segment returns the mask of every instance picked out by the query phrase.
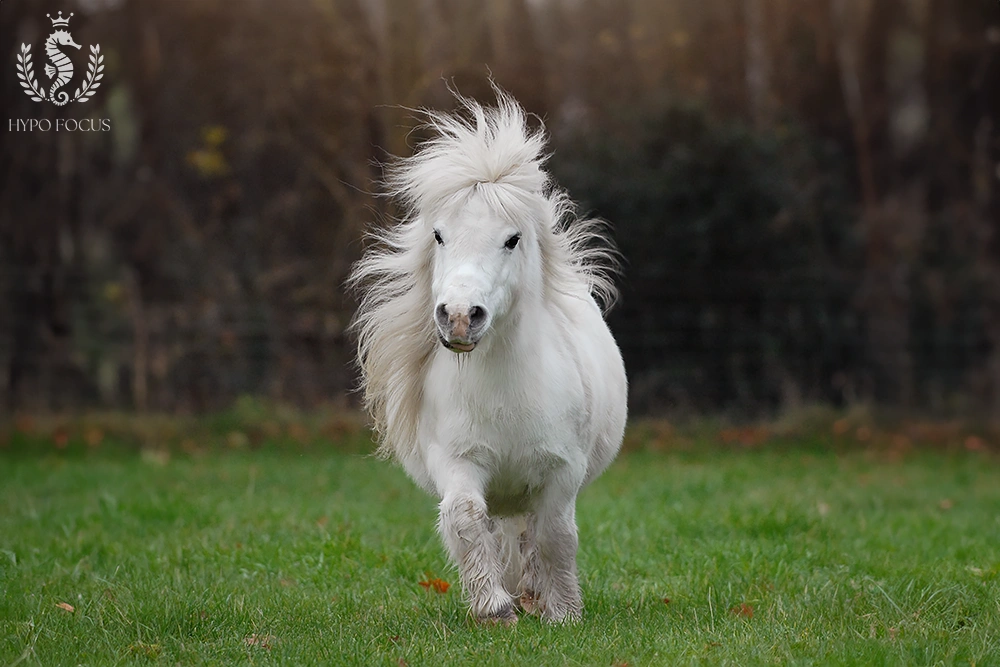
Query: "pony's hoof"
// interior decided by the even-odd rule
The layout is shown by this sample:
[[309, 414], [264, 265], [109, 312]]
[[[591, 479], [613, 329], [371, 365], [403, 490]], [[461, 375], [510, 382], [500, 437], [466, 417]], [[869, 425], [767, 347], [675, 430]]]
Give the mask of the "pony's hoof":
[[564, 624], [569, 625], [578, 623], [582, 621], [582, 610], [574, 609], [558, 613], [552, 613], [547, 610], [541, 614], [542, 621], [547, 624]]
[[497, 611], [485, 616], [480, 616], [475, 619], [480, 625], [498, 625], [511, 626], [517, 623], [518, 620], [517, 615], [512, 604], [506, 604]]
[[540, 601], [538, 595], [531, 591], [526, 591], [520, 594], [519, 600], [520, 606], [527, 614], [538, 615], [541, 613]]

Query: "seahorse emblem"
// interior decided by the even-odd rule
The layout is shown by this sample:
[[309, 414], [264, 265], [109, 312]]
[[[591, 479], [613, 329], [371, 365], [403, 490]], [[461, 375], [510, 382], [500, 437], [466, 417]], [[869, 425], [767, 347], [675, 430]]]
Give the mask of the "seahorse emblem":
[[64, 18], [60, 10], [56, 18], [48, 14], [54, 30], [45, 41], [45, 51], [50, 62], [44, 66], [44, 74], [53, 81], [47, 93], [39, 84], [34, 77], [30, 46], [22, 43], [17, 68], [22, 87], [33, 101], [42, 101], [47, 99], [60, 107], [72, 101], [86, 102], [93, 96], [100, 84], [103, 74], [104, 67], [99, 45], [90, 46], [89, 66], [82, 86], [77, 89], [72, 97], [64, 90], [59, 90], [70, 82], [74, 73], [74, 64], [62, 47], [72, 47], [79, 50], [82, 46], [75, 42], [68, 29], [73, 13]]
[[46, 76], [54, 80], [49, 91], [49, 100], [60, 107], [64, 105], [70, 100], [68, 92], [58, 90], [72, 79], [74, 68], [71, 59], [61, 50], [59, 46], [71, 46], [79, 50], [82, 46], [75, 42], [67, 29], [72, 13], [64, 20], [60, 10], [58, 18], [54, 19], [48, 15], [56, 29], [45, 41], [45, 50], [51, 64], [47, 64], [44, 69]]

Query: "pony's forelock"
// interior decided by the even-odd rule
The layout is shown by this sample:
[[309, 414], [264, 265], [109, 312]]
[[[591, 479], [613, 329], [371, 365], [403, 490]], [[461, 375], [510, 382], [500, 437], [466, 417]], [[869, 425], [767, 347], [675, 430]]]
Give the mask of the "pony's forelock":
[[453, 113], [425, 110], [419, 112], [427, 119], [423, 126], [434, 135], [421, 144], [413, 156], [399, 159], [388, 167], [384, 183], [389, 194], [403, 202], [410, 210], [425, 211], [440, 207], [447, 200], [482, 183], [504, 184], [525, 191], [542, 194], [548, 185], [548, 177], [541, 167], [544, 161], [545, 136], [543, 128], [529, 129], [525, 112], [510, 95], [496, 88], [497, 107], [484, 107], [474, 100], [455, 93], [460, 107]]
[[415, 448], [424, 372], [437, 343], [432, 320], [431, 276], [433, 243], [425, 218], [478, 190], [501, 192], [506, 215], [531, 218], [537, 226], [545, 292], [553, 299], [591, 294], [606, 311], [618, 297], [613, 278], [617, 271], [617, 255], [607, 239], [602, 222], [577, 218], [574, 204], [564, 192], [554, 187], [543, 168], [546, 157], [544, 128], [530, 129], [524, 111], [511, 96], [495, 87], [498, 105], [485, 108], [475, 101], [456, 94], [460, 106], [456, 113], [422, 111], [434, 136], [421, 144], [413, 156], [400, 159], [386, 167], [385, 192], [404, 206], [404, 216], [396, 225], [370, 233], [371, 247], [354, 266], [348, 285], [360, 293], [360, 303], [352, 328], [358, 340], [358, 356], [365, 407], [373, 419], [381, 456], [404, 455]]

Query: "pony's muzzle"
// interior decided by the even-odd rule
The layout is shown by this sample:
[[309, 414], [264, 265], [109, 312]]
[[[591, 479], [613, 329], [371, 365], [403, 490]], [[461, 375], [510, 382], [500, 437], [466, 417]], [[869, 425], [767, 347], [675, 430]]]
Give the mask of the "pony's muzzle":
[[475, 347], [481, 335], [487, 320], [487, 310], [481, 306], [453, 305], [439, 303], [435, 309], [435, 320], [438, 328], [439, 338], [445, 347], [455, 352], [471, 352]]

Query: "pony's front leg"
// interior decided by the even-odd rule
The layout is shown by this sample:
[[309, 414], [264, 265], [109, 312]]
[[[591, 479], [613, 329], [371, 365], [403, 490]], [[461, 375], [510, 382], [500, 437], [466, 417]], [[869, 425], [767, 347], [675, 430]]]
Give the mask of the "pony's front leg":
[[511, 624], [517, 621], [511, 595], [503, 588], [502, 581], [505, 565], [503, 561], [500, 541], [496, 524], [488, 515], [486, 501], [481, 493], [469, 490], [446, 492], [440, 504], [439, 529], [444, 541], [459, 569], [462, 586], [467, 597], [473, 614], [478, 621]]
[[562, 494], [547, 498], [537, 512], [525, 538], [535, 543], [522, 543], [524, 572], [522, 582], [522, 604], [529, 613], [538, 613], [543, 620], [554, 622], [581, 620], [583, 607], [577, 573], [576, 558], [578, 547], [578, 535], [575, 520], [575, 493], [568, 497]]

